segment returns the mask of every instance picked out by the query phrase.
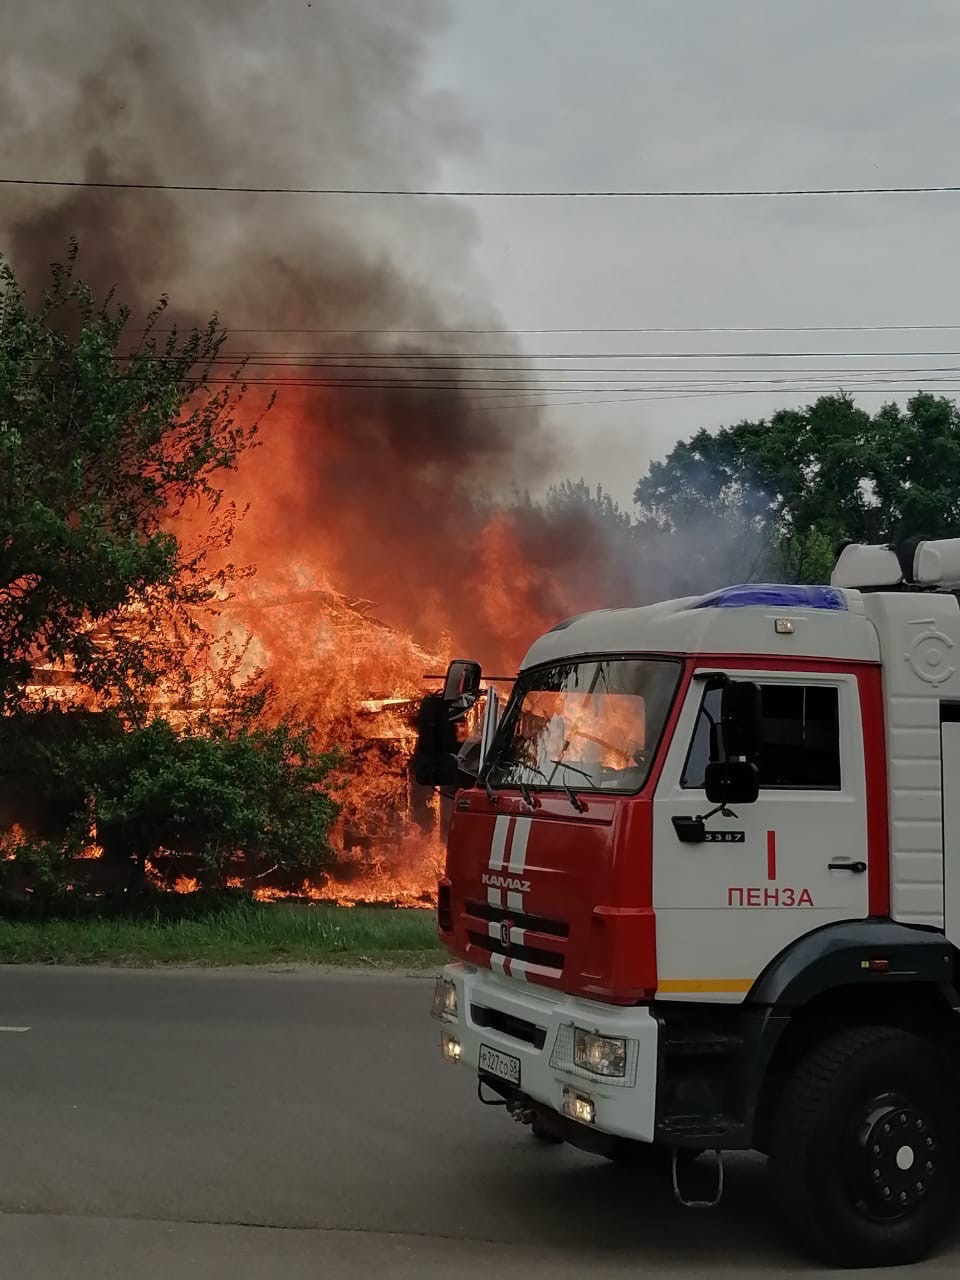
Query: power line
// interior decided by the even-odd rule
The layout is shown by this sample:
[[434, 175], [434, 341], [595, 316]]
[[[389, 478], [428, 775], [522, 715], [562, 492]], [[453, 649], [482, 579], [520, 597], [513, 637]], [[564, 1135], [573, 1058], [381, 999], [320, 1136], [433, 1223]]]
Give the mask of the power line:
[[913, 373], [928, 374], [955, 370], [955, 365], [863, 366], [775, 366], [753, 365], [746, 367], [714, 366], [691, 366], [687, 368], [628, 365], [581, 365], [544, 368], [529, 367], [523, 363], [476, 365], [413, 363], [398, 365], [377, 362], [339, 363], [325, 359], [292, 359], [282, 356], [275, 359], [218, 359], [210, 362], [214, 367], [242, 365], [241, 370], [254, 369], [325, 370], [324, 377], [361, 375], [370, 381], [402, 379], [404, 383], [447, 374], [460, 383], [468, 382], [477, 375], [510, 374], [525, 382], [549, 375], [551, 380], [558, 376], [624, 374], [698, 375], [707, 373], [740, 374], [790, 373], [798, 376], [897, 373]]
[[[603, 394], [624, 391], [683, 391], [689, 388], [710, 388], [704, 394], [748, 394], [754, 385], [779, 391], [813, 390], [850, 385], [854, 391], [880, 389], [885, 385], [904, 384], [903, 377], [887, 378], [871, 377], [849, 384], [843, 379], [830, 374], [819, 377], [800, 377], [793, 379], [721, 379], [664, 384], [635, 382], [626, 384], [591, 385], [580, 382], [567, 386], [535, 384], [528, 387], [501, 383], [479, 383], [465, 386], [457, 382], [415, 383], [390, 383], [334, 381], [317, 378], [257, 378], [241, 380], [247, 387], [350, 390], [448, 394], [458, 399], [468, 399], [479, 394], [499, 395], [509, 397], [527, 394], [558, 394], [565, 390], [575, 394], [590, 392]], [[953, 383], [960, 375], [959, 369], [944, 377], [921, 379], [926, 384]], [[211, 378], [206, 381], [211, 385], [234, 385], [234, 379]], [[919, 379], [904, 389], [916, 390]]]
[[237, 194], [387, 197], [534, 199], [724, 199], [909, 195], [918, 194], [960, 194], [960, 185], [940, 185], [706, 190], [649, 189], [645, 190], [509, 189], [447, 190], [381, 187], [310, 187], [248, 186], [220, 184], [154, 183], [124, 181], [14, 178], [0, 178], [0, 185], [67, 188]]
[[[330, 351], [274, 353], [269, 351], [241, 352], [214, 357], [217, 362], [235, 363], [245, 357], [306, 356], [319, 360], [369, 360], [374, 358], [417, 363], [429, 360], [461, 361], [466, 360], [498, 360], [512, 362], [524, 367], [531, 361], [552, 361], [576, 359], [597, 360], [628, 359], [642, 360], [753, 359], [867, 359], [960, 357], [960, 351], [951, 350], [911, 351], [817, 351], [675, 351], [633, 352], [629, 351], [544, 353], [446, 351], [426, 352], [361, 351], [357, 352]], [[167, 358], [163, 352], [155, 352], [152, 357], [162, 361]], [[122, 358], [133, 358], [137, 353], [129, 353]], [[397, 364], [398, 370], [406, 366]]]
[[[784, 388], [771, 389], [756, 389], [708, 392], [698, 392], [663, 395], [633, 395], [610, 400], [549, 401], [529, 404], [497, 405], [497, 412], [507, 411], [586, 406], [618, 405], [634, 403], [643, 403], [662, 400], [684, 400], [724, 396], [753, 395], [784, 395]], [[873, 388], [856, 388], [856, 395], [876, 395], [913, 394], [918, 390], [915, 385], [897, 387]], [[796, 387], [791, 389], [795, 394], [822, 392], [822, 387]], [[940, 387], [941, 394], [949, 392], [960, 392], [960, 383], [947, 387]]]
[[[543, 335], [618, 334], [748, 334], [767, 333], [960, 331], [960, 324], [909, 324], [862, 325], [734, 326], [642, 327], [504, 328], [460, 328], [452, 327], [428, 329], [408, 328], [367, 329], [363, 328], [260, 328], [224, 326], [228, 337], [235, 334], [314, 335], [373, 337], [378, 336], [493, 336], [507, 333], [520, 336]], [[149, 331], [157, 333], [181, 332], [171, 327], [161, 328], [154, 327]], [[144, 327], [130, 332], [148, 332]]]
[[[824, 394], [824, 386], [805, 386], [800, 385], [788, 388], [757, 388], [682, 392], [659, 394], [631, 394], [611, 399], [593, 399], [529, 402], [513, 404], [498, 403], [491, 405], [484, 401], [474, 403], [469, 401], [467, 406], [479, 409], [489, 408], [498, 413], [572, 407], [635, 404], [651, 402], [754, 395], [774, 396], [812, 394]], [[857, 396], [878, 395], [915, 394], [918, 389], [915, 384], [898, 386], [853, 388]], [[941, 394], [960, 392], [960, 382], [938, 388]], [[437, 394], [434, 398], [439, 402], [452, 398], [449, 394]]]
[[[506, 390], [510, 394], [540, 394], [553, 391], [626, 390], [632, 387], [658, 388], [704, 386], [746, 386], [757, 385], [790, 387], [797, 384], [821, 383], [833, 385], [902, 382], [905, 378], [899, 373], [891, 378], [877, 376], [894, 370], [856, 372], [842, 371], [813, 372], [786, 378], [759, 377], [715, 378], [690, 378], [671, 383], [642, 380], [604, 380], [588, 378], [539, 380], [479, 379], [468, 381], [453, 379], [422, 379], [397, 381], [375, 378], [350, 380], [319, 377], [258, 377], [254, 379], [239, 379], [248, 385], [305, 386], [324, 388], [394, 391], [450, 390], [465, 393]], [[926, 376], [917, 380], [932, 384], [955, 380], [960, 374], [960, 369], [955, 368], [937, 376]], [[215, 384], [232, 380], [208, 379]]]

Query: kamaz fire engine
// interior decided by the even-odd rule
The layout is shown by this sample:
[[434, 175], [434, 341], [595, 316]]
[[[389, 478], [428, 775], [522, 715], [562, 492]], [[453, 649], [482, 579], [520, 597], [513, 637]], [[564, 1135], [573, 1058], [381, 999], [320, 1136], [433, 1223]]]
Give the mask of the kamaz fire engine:
[[[955, 1216], [960, 1066], [960, 647], [960, 540], [842, 548], [829, 586], [745, 585], [650, 606], [593, 612], [561, 622], [531, 645], [503, 709], [475, 662], [452, 663], [443, 692], [424, 699], [416, 764], [418, 778], [452, 797], [446, 871], [439, 887], [438, 932], [452, 956], [433, 997], [444, 1059], [476, 1073], [481, 1097], [501, 1103], [545, 1142], [563, 1141], [611, 1158], [663, 1164], [680, 1199], [692, 1200], [691, 1179], [711, 1181], [698, 1203], [719, 1200], [725, 1151], [764, 1152], [782, 1212], [804, 1247], [832, 1263], [853, 1266], [907, 1263], [929, 1253]], [[484, 701], [479, 741], [459, 752], [455, 726]]]

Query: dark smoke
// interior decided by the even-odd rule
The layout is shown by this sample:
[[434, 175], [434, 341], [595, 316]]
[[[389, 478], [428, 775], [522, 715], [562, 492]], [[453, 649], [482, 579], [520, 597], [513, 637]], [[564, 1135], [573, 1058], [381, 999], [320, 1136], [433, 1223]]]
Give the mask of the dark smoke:
[[[447, 18], [446, 0], [282, 0], [97, 0], [48, 0], [32, 6], [7, 5], [0, 19], [0, 174], [21, 177], [270, 186], [430, 186], [445, 148], [471, 148], [475, 141], [450, 98], [425, 91], [422, 76], [431, 41]], [[288, 368], [286, 352], [392, 352], [442, 356], [443, 372], [367, 370], [366, 375], [402, 381], [407, 389], [281, 388], [246, 488], [257, 492], [240, 544], [258, 563], [268, 546], [273, 570], [322, 557], [337, 588], [375, 602], [381, 615], [432, 642], [445, 629], [498, 664], [515, 663], [527, 640], [558, 615], [607, 602], [612, 591], [601, 536], [584, 512], [553, 511], [502, 497], [511, 490], [542, 485], [560, 461], [535, 412], [499, 413], [469, 388], [468, 337], [406, 338], [260, 333], [232, 335], [229, 350], [265, 353], [249, 374], [267, 381], [351, 375], [325, 366]], [[23, 188], [2, 188], [0, 243], [25, 285], [38, 290], [73, 236], [80, 242], [79, 273], [102, 293], [111, 287], [142, 316], [165, 291], [177, 322], [203, 321], [216, 309], [228, 329], [432, 329], [498, 326], [470, 275], [473, 221], [463, 205], [442, 201]], [[507, 332], [474, 339], [472, 350], [509, 353], [494, 377], [525, 378], [523, 359]], [[426, 374], [450, 383], [442, 392], [410, 387]], [[504, 622], [506, 600], [518, 616]]]

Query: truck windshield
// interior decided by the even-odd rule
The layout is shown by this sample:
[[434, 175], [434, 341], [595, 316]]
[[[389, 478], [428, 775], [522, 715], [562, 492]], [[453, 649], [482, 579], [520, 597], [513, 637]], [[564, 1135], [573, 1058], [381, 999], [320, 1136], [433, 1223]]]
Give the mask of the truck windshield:
[[549, 789], [583, 791], [637, 791], [644, 784], [680, 678], [681, 663], [670, 659], [605, 658], [569, 661], [539, 668], [520, 675], [484, 771], [487, 784], [494, 788]]

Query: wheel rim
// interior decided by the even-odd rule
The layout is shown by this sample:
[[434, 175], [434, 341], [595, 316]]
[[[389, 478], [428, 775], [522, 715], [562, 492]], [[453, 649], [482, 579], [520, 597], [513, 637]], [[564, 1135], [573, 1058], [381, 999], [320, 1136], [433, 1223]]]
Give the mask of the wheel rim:
[[891, 1092], [871, 1098], [857, 1110], [846, 1141], [845, 1181], [849, 1192], [860, 1213], [872, 1220], [888, 1221], [909, 1217], [927, 1200], [939, 1176], [939, 1135], [929, 1113], [901, 1094]]

